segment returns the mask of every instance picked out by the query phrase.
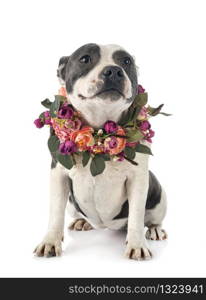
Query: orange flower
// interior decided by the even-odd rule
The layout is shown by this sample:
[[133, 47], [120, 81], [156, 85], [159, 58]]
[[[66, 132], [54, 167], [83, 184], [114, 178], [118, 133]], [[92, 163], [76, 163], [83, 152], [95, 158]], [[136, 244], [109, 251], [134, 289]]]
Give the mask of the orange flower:
[[65, 87], [61, 87], [58, 91], [59, 95], [66, 97], [67, 97], [67, 92]]
[[77, 146], [79, 151], [82, 151], [87, 150], [87, 147], [95, 145], [94, 144], [94, 139], [92, 135], [92, 134], [94, 131], [92, 127], [87, 126], [87, 127], [82, 128], [81, 130], [75, 131], [71, 133], [70, 138]]
[[[111, 155], [115, 155], [121, 152], [122, 152], [126, 145], [126, 139], [124, 138], [117, 137], [116, 140], [116, 146], [111, 148], [110, 144], [111, 138], [109, 137], [107, 138], [106, 138], [104, 143], [105, 147], [109, 153]], [[125, 132], [119, 125], [118, 128], [115, 134], [118, 135], [125, 136]]]

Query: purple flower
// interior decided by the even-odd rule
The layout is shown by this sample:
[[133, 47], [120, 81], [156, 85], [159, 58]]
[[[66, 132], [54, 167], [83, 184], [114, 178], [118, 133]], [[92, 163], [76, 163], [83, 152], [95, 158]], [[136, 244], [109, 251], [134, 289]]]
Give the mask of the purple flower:
[[34, 123], [35, 124], [37, 128], [42, 128], [44, 125], [44, 123], [42, 119], [39, 118], [35, 120]]
[[64, 155], [71, 154], [77, 151], [77, 149], [76, 144], [72, 141], [67, 141], [65, 142], [60, 144], [59, 148], [59, 152]]
[[149, 122], [147, 121], [142, 121], [140, 127], [140, 128], [142, 131], [146, 131], [146, 130], [150, 129], [151, 126]]
[[138, 94], [142, 94], [146, 91], [145, 90], [142, 86], [143, 85], [138, 85]]
[[63, 105], [58, 112], [58, 117], [62, 119], [70, 119], [73, 115], [74, 112], [72, 108], [66, 104], [67, 105]]
[[51, 119], [45, 119], [45, 124], [47, 125], [51, 125]]
[[44, 114], [45, 118], [50, 118], [50, 112], [49, 111], [45, 111]]
[[108, 121], [104, 124], [104, 128], [107, 133], [115, 133], [116, 132], [118, 127], [116, 123], [112, 121]]
[[113, 135], [108, 143], [110, 149], [116, 148], [118, 143], [117, 142], [116, 136], [115, 138]]

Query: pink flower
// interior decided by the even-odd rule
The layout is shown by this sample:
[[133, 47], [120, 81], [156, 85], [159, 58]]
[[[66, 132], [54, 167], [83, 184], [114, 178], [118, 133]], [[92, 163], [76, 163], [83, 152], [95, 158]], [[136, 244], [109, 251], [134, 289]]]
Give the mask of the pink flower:
[[64, 141], [69, 140], [70, 136], [71, 130], [70, 128], [65, 127], [65, 121], [63, 120], [61, 120], [57, 118], [52, 118], [51, 121], [52, 126], [55, 132], [55, 133], [60, 140], [62, 142], [66, 142]]
[[45, 119], [46, 118], [50, 118], [50, 112], [49, 111], [45, 111], [44, 114]]
[[34, 123], [35, 124], [37, 128], [42, 128], [44, 125], [44, 123], [42, 119], [39, 118], [35, 120]]
[[138, 85], [138, 94], [140, 94], [145, 93], [145, 89], [141, 86], [143, 85]]
[[149, 129], [150, 129], [151, 126], [149, 122], [145, 120], [146, 121], [142, 121], [140, 125], [140, 129], [143, 131], [145, 131]]
[[61, 87], [58, 92], [59, 92], [59, 95], [66, 97], [67, 97], [67, 92], [65, 87]]
[[74, 112], [72, 108], [67, 104], [65, 104], [59, 109], [58, 114], [58, 118], [63, 119], [69, 119], [73, 116]]
[[[122, 152], [126, 145], [126, 140], [125, 138], [117, 137], [111, 137], [113, 136], [106, 138], [104, 142], [105, 149], [107, 150], [110, 155], [115, 155], [121, 152]], [[116, 134], [121, 136], [125, 136], [125, 132], [123, 128], [119, 126], [118, 127], [116, 133]], [[116, 139], [112, 141], [112, 138], [114, 138]]]
[[113, 121], [109, 121], [111, 120], [107, 121], [104, 125], [104, 128], [107, 133], [115, 133], [117, 131], [118, 125]]

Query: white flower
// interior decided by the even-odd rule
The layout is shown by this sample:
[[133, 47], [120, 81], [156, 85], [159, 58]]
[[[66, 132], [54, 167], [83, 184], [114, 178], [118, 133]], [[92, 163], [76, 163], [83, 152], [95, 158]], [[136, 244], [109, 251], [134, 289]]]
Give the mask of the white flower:
[[97, 133], [97, 135], [101, 136], [103, 134], [103, 130], [101, 129], [99, 129]]
[[118, 161], [119, 157], [115, 156], [114, 156], [112, 160], [115, 162]]

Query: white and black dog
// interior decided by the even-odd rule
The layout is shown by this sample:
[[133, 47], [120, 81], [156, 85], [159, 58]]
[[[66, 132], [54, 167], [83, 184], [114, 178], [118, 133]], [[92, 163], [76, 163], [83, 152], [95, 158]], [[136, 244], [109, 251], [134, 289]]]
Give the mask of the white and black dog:
[[[112, 161], [106, 162], [106, 168], [103, 173], [95, 177], [91, 176], [89, 164], [84, 168], [81, 163], [77, 163], [71, 170], [66, 169], [53, 159], [51, 171], [50, 198], [50, 213], [48, 231], [43, 240], [35, 250], [36, 256], [59, 256], [61, 252], [61, 244], [63, 239], [65, 210], [67, 205], [70, 215], [74, 218], [74, 222], [70, 225], [70, 229], [77, 230], [89, 230], [95, 228], [102, 228], [117, 229], [127, 228], [126, 247], [126, 257], [138, 260], [151, 259], [151, 253], [147, 245], [146, 238], [154, 240], [161, 240], [166, 239], [166, 232], [160, 227], [166, 212], [166, 196], [164, 191], [154, 175], [148, 168], [148, 155], [137, 153], [135, 159], [138, 163], [138, 167], [125, 161], [119, 163]], [[122, 48], [116, 45], [108, 45], [86, 44], [77, 50], [70, 56], [65, 56], [60, 59], [58, 70], [58, 77], [66, 87], [67, 95], [69, 100], [76, 110], [80, 111], [86, 122], [95, 128], [101, 128], [107, 120], [118, 121], [131, 105], [137, 92], [137, 70], [133, 57]], [[148, 230], [145, 237], [144, 226], [148, 226]]]

